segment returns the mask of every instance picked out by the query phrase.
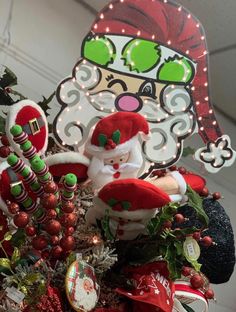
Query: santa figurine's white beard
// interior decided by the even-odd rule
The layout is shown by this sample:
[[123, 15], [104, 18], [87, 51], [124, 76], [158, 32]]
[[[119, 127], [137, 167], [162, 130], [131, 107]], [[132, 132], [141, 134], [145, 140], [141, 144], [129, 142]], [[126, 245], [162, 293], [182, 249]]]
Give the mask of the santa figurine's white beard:
[[123, 163], [119, 165], [119, 169], [115, 170], [111, 165], [105, 165], [103, 159], [97, 157], [100, 156], [94, 156], [91, 161], [88, 171], [88, 176], [93, 182], [94, 187], [96, 190], [100, 189], [107, 184], [115, 180], [117, 180], [113, 176], [117, 171], [121, 173], [120, 174], [119, 179], [136, 178], [138, 177], [141, 167], [142, 169], [143, 159], [141, 149], [138, 143], [131, 149], [129, 159], [127, 163]]
[[[95, 289], [88, 291], [84, 289], [84, 280], [79, 278], [76, 279], [75, 289], [75, 293], [74, 297], [76, 302], [76, 306], [79, 308], [83, 308], [86, 311], [90, 311], [95, 307], [98, 297]], [[93, 286], [94, 284], [94, 283], [91, 278], [86, 277], [86, 279], [90, 281]]]

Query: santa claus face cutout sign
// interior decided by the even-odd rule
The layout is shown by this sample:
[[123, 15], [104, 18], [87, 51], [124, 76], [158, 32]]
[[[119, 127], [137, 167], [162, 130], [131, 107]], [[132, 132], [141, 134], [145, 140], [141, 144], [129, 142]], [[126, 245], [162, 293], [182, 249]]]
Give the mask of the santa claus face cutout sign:
[[223, 135], [216, 121], [209, 99], [208, 74], [208, 58], [204, 31], [198, 20], [182, 7], [168, 0], [115, 0], [106, 6], [98, 15], [89, 33], [84, 40], [82, 46], [82, 59], [76, 64], [70, 77], [61, 82], [57, 91], [58, 100], [61, 105], [61, 110], [54, 122], [54, 135], [58, 143], [70, 149], [81, 150], [88, 137], [89, 131], [100, 118], [116, 111], [136, 112], [143, 115], [148, 121], [152, 138], [143, 145], [143, 155], [149, 167], [165, 168], [177, 162], [182, 153], [184, 139], [196, 132], [200, 134], [206, 146], [197, 151], [195, 157], [205, 164], [207, 171], [216, 172], [224, 166], [231, 166], [236, 156], [230, 145], [230, 140], [227, 135]]

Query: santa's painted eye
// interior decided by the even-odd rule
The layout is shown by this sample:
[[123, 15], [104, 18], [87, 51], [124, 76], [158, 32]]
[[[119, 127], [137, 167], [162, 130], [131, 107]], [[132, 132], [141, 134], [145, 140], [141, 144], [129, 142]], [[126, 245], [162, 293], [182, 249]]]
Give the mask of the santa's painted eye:
[[123, 91], [127, 91], [128, 89], [126, 84], [123, 80], [119, 79], [115, 79], [111, 81], [110, 81], [107, 86], [109, 88], [110, 88], [116, 84], [118, 84], [122, 87]]
[[110, 163], [113, 164], [115, 162], [112, 160], [110, 160]]
[[139, 96], [145, 96], [150, 97], [154, 99], [156, 99], [157, 98], [155, 94], [156, 94], [156, 90], [155, 85], [153, 81], [149, 81], [147, 82], [145, 81], [140, 87], [138, 93]]

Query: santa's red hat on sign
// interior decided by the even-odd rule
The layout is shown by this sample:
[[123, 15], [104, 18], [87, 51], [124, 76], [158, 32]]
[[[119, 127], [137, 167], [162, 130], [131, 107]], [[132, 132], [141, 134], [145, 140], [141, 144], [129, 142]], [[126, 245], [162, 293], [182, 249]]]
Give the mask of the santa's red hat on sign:
[[85, 149], [88, 154], [95, 156], [101, 159], [114, 157], [121, 154], [126, 153], [136, 146], [140, 136], [143, 140], [147, 140], [149, 136], [149, 129], [148, 124], [144, 117], [138, 114], [133, 113], [129, 112], [117, 112], [106, 117], [102, 119], [97, 123], [93, 132], [91, 138], [87, 143]]
[[102, 219], [107, 211], [111, 219], [110, 225], [110, 229], [113, 235], [117, 235], [119, 239], [128, 240], [133, 239], [142, 233], [145, 234], [146, 224], [158, 211], [162, 207], [171, 202], [169, 195], [149, 182], [138, 179], [123, 179], [121, 180], [113, 181], [102, 188], [94, 199], [94, 207], [88, 210], [86, 217], [87, 223], [96, 224], [96, 219]]
[[[196, 158], [205, 164], [207, 171], [216, 172], [225, 166], [229, 166], [234, 162], [236, 154], [231, 147], [230, 138], [223, 133], [217, 121], [210, 101], [208, 79], [208, 53], [203, 26], [189, 11], [171, 0], [113, 0], [99, 13], [92, 27], [90, 34], [86, 37], [82, 46], [82, 56], [89, 61], [106, 69], [123, 74], [131, 75], [145, 79], [152, 79], [157, 82], [167, 84], [191, 86], [191, 92], [198, 128], [198, 132], [206, 146], [196, 151]], [[138, 53], [139, 45], [135, 46], [134, 39], [143, 40], [150, 49], [156, 49], [156, 42], [161, 58], [154, 57], [154, 62], [144, 66], [143, 62], [147, 60], [151, 54], [146, 52], [145, 55]], [[106, 44], [107, 58], [98, 59], [89, 46], [94, 38], [102, 44]], [[126, 49], [129, 42], [133, 42], [134, 54], [137, 62], [132, 62], [131, 49]], [[176, 76], [176, 63], [180, 64], [179, 69], [182, 74]], [[172, 68], [165, 66], [170, 60], [175, 64]], [[123, 54], [127, 50], [127, 56], [125, 59]], [[140, 64], [146, 68], [136, 67]]]

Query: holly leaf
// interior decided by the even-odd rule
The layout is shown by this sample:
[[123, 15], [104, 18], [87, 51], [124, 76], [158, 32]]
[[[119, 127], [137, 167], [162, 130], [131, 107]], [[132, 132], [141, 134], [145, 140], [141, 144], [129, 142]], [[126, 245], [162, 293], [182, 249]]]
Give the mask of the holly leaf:
[[181, 241], [176, 241], [175, 240], [174, 245], [176, 249], [176, 254], [179, 256], [183, 254], [183, 245]]
[[185, 147], [183, 150], [182, 156], [185, 157], [186, 157], [190, 155], [194, 155], [195, 153], [195, 149], [194, 149], [190, 147]]
[[7, 66], [4, 71], [4, 73], [0, 79], [0, 87], [4, 89], [5, 88], [11, 86], [13, 86], [17, 84], [17, 77]]
[[20, 252], [18, 248], [16, 247], [14, 247], [14, 249], [13, 253], [11, 257], [11, 263], [13, 264], [17, 262], [20, 258]]
[[4, 236], [4, 241], [10, 241], [12, 237], [12, 234], [10, 232], [6, 232]]
[[101, 221], [102, 229], [103, 229], [105, 237], [109, 240], [114, 240], [114, 237], [110, 230], [109, 220], [110, 222], [109, 212], [110, 211], [106, 210], [104, 218]]
[[119, 144], [120, 140], [120, 138], [121, 134], [119, 130], [115, 130], [117, 131], [114, 131], [112, 135], [112, 139], [114, 143]]
[[108, 204], [111, 208], [112, 207], [118, 203], [118, 201], [116, 199], [112, 198], [108, 200]]
[[26, 238], [25, 230], [23, 229], [18, 229], [15, 234], [12, 235], [12, 237], [11, 242], [12, 246], [19, 247], [25, 242]]
[[131, 203], [127, 201], [122, 201], [122, 206], [124, 210], [129, 210], [130, 206], [131, 208]]
[[55, 92], [54, 92], [47, 98], [43, 96], [43, 100], [39, 102], [38, 101], [38, 105], [42, 108], [46, 115], [47, 117], [48, 115], [47, 111], [49, 108], [48, 104], [52, 101], [52, 100], [55, 95]]
[[104, 147], [106, 145], [107, 141], [107, 136], [103, 134], [99, 134], [98, 138], [99, 146]]
[[188, 184], [186, 194], [188, 197], [188, 205], [192, 207], [196, 212], [199, 219], [203, 224], [203, 225], [207, 227], [209, 222], [209, 219], [203, 208], [203, 200]]
[[5, 268], [9, 270], [11, 270], [11, 263], [9, 259], [5, 258], [0, 258], [0, 267]]
[[174, 280], [180, 277], [181, 275], [181, 273], [177, 266], [176, 255], [176, 251], [175, 247], [171, 244], [167, 246], [167, 248], [166, 253], [164, 258], [167, 262], [168, 269], [170, 273], [170, 278]]
[[152, 218], [147, 225], [147, 230], [149, 235], [152, 236], [156, 234], [158, 230], [160, 221], [161, 220], [157, 217], [153, 218]]

